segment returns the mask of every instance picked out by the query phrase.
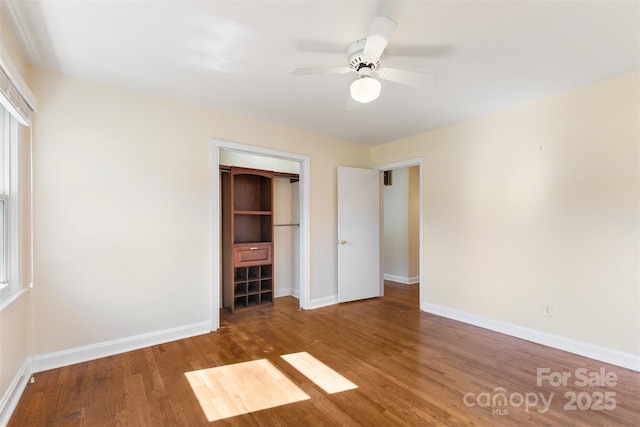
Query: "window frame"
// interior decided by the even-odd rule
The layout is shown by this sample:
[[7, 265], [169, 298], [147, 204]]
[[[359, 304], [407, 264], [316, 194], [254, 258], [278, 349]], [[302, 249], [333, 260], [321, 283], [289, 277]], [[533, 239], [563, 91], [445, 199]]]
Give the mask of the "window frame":
[[0, 313], [24, 291], [22, 264], [23, 260], [22, 247], [22, 238], [23, 234], [21, 212], [22, 190], [21, 186], [22, 160], [22, 130], [18, 121], [4, 106], [0, 105], [0, 158], [2, 178], [0, 182], [0, 196], [5, 208], [0, 226], [4, 228], [3, 238], [0, 243], [3, 247], [2, 271], [0, 271]]
[[9, 248], [8, 239], [9, 235], [8, 218], [9, 217], [8, 213], [10, 209], [9, 199], [6, 194], [0, 194], [0, 211], [0, 230], [1, 234], [0, 241], [0, 291], [2, 291], [5, 287], [9, 286]]

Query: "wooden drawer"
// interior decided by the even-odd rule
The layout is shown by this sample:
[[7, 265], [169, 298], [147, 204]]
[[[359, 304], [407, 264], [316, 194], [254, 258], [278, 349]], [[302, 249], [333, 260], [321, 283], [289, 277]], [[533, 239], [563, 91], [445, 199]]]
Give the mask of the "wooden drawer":
[[234, 266], [236, 267], [260, 265], [272, 263], [272, 243], [256, 243], [254, 244], [238, 244], [234, 245], [233, 250]]

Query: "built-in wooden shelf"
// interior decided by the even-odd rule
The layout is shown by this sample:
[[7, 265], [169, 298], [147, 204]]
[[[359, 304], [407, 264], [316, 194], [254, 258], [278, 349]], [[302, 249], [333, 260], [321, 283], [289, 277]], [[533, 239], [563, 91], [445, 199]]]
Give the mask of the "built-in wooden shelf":
[[273, 270], [273, 172], [244, 168], [230, 167], [228, 171], [221, 172], [222, 192], [223, 295], [223, 307], [233, 313], [234, 311], [273, 304], [274, 293]]

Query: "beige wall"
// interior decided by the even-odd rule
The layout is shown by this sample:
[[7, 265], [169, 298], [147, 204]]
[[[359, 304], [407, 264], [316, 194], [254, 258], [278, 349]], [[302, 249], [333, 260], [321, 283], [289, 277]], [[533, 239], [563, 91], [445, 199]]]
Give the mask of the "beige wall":
[[[433, 217], [432, 223], [424, 223], [424, 302], [550, 333], [636, 355], [640, 354], [639, 197], [640, 73], [633, 73], [512, 109], [373, 148], [372, 163], [376, 165], [424, 156], [424, 215]], [[543, 304], [553, 305], [553, 317], [543, 316]]]
[[[28, 321], [29, 301], [28, 294], [24, 294], [21, 298], [14, 302], [0, 314], [0, 400], [9, 392], [12, 381], [21, 380], [18, 376], [27, 361], [28, 351]], [[0, 423], [5, 414], [0, 411]]]
[[[29, 333], [28, 329], [29, 321], [29, 293], [24, 293], [20, 298], [0, 312], [0, 400], [7, 392], [12, 382], [27, 359], [29, 340]], [[14, 67], [25, 77], [26, 63], [13, 37], [0, 14], [0, 46], [8, 56]], [[29, 224], [28, 202], [29, 176], [29, 150], [28, 146], [23, 150], [24, 169], [23, 180], [24, 194], [24, 207], [23, 224]], [[23, 245], [23, 265], [24, 269], [23, 281], [29, 280], [29, 230], [25, 230]], [[29, 130], [23, 127], [23, 135], [28, 136]], [[24, 137], [25, 144], [28, 138]]]
[[337, 165], [366, 166], [370, 160], [367, 148], [202, 108], [126, 91], [33, 67], [31, 75], [32, 90], [38, 99], [40, 111], [36, 117], [34, 129], [35, 269], [35, 355], [207, 321], [210, 316], [210, 146], [213, 138], [303, 154], [310, 156], [311, 216], [311, 299], [337, 294], [336, 258], [335, 254], [336, 222], [336, 169]]
[[300, 286], [299, 279], [299, 267], [300, 263], [299, 248], [300, 235], [298, 226], [286, 225], [299, 223], [300, 211], [298, 194], [299, 190], [299, 182], [291, 183], [290, 178], [279, 177], [273, 179], [274, 217], [274, 288], [276, 297], [291, 295], [299, 297]]

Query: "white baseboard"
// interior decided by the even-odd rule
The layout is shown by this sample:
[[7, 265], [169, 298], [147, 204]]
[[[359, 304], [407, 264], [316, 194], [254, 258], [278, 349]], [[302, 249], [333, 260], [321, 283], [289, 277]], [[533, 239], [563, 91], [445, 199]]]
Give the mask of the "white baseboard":
[[332, 295], [332, 296], [316, 299], [310, 301], [310, 305], [309, 309], [314, 309], [327, 306], [333, 305], [338, 303], [338, 296], [336, 295]]
[[283, 289], [277, 289], [276, 288], [274, 297], [277, 298], [288, 296], [291, 296], [291, 293], [292, 289], [290, 288], [285, 288]]
[[640, 355], [631, 354], [557, 335], [537, 330], [519, 326], [495, 320], [469, 313], [433, 304], [425, 303], [421, 305], [422, 310], [430, 313], [505, 334], [586, 357], [596, 360], [640, 372]]
[[398, 276], [389, 274], [384, 274], [384, 280], [386, 280], [408, 285], [418, 283], [420, 279], [419, 276], [411, 277]]
[[297, 298], [299, 298], [299, 289], [295, 288], [285, 288], [283, 289], [276, 289], [275, 292], [275, 298], [277, 298], [287, 296], [293, 296]]
[[32, 372], [31, 371], [31, 360], [27, 358], [21, 366], [7, 390], [0, 401], [0, 426], [6, 426], [18, 403], [27, 385]]
[[118, 339], [35, 356], [32, 358], [31, 365], [32, 372], [38, 372], [70, 365], [96, 359], [159, 344], [203, 334], [209, 333], [211, 329], [211, 321], [207, 321], [194, 324]]

